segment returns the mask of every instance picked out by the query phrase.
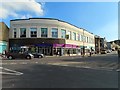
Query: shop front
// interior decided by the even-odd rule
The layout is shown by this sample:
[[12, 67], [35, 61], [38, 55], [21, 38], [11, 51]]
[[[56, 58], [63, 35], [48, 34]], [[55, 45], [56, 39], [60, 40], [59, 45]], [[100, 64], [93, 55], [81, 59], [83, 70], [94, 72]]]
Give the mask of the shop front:
[[44, 38], [35, 39], [31, 38], [33, 39], [10, 39], [10, 51], [15, 51], [20, 52], [20, 51], [24, 52], [28, 51], [32, 52], [43, 53], [45, 55], [55, 55], [59, 53], [60, 56], [67, 55], [80, 55], [81, 51], [81, 50], [80, 46], [71, 44], [65, 44], [65, 43], [64, 39], [42, 39]]
[[64, 55], [68, 55], [79, 54], [80, 53], [79, 50], [80, 52], [79, 46], [71, 44], [53, 44], [54, 52], [54, 53], [59, 52], [60, 52], [60, 56]]
[[0, 54], [2, 54], [6, 49], [7, 51], [7, 42], [3, 41], [1, 41], [0, 44]]

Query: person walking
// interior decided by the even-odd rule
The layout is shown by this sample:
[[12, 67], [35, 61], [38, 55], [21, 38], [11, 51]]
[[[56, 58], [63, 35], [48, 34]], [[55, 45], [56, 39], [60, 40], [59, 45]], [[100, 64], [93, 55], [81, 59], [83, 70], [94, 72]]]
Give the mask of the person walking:
[[92, 53], [91, 49], [89, 52], [91, 58]]
[[57, 55], [60, 56], [60, 52], [58, 50]]
[[70, 57], [70, 50], [68, 50], [68, 54]]

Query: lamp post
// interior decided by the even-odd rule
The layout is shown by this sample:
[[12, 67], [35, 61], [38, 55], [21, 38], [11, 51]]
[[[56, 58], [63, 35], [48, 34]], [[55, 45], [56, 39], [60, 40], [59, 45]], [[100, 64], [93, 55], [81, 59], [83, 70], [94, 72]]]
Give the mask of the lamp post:
[[84, 41], [84, 28], [83, 30], [83, 56], [84, 58], [85, 52]]
[[[45, 56], [45, 46], [43, 49], [44, 53], [43, 53]], [[41, 43], [44, 44], [44, 42]]]

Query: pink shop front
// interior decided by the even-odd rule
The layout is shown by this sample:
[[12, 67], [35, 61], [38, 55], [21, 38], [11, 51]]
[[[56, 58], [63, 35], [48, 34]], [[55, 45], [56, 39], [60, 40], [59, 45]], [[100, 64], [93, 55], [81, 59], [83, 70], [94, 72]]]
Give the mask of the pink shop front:
[[23, 52], [28, 51], [42, 53], [45, 55], [52, 55], [50, 56], [56, 55], [56, 51], [57, 53], [58, 51], [60, 56], [65, 55], [67, 55], [69, 50], [70, 54], [80, 54], [81, 52], [82, 46], [79, 46], [71, 44], [65, 44], [65, 40], [64, 39], [60, 39], [46, 38], [24, 38], [22, 39], [9, 39], [9, 51], [14, 52], [18, 52], [22, 51]]
[[72, 55], [75, 54], [79, 55], [81, 52], [80, 46], [75, 45], [71, 44], [53, 44], [53, 51], [55, 56], [57, 51], [58, 52], [59, 52], [61, 56], [64, 55], [68, 55], [68, 54]]

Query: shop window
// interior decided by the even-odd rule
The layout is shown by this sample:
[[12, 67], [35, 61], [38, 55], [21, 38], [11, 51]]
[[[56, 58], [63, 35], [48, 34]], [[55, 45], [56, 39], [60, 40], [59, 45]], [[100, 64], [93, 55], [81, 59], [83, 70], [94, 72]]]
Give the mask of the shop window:
[[73, 49], [73, 54], [76, 54], [76, 49]]

